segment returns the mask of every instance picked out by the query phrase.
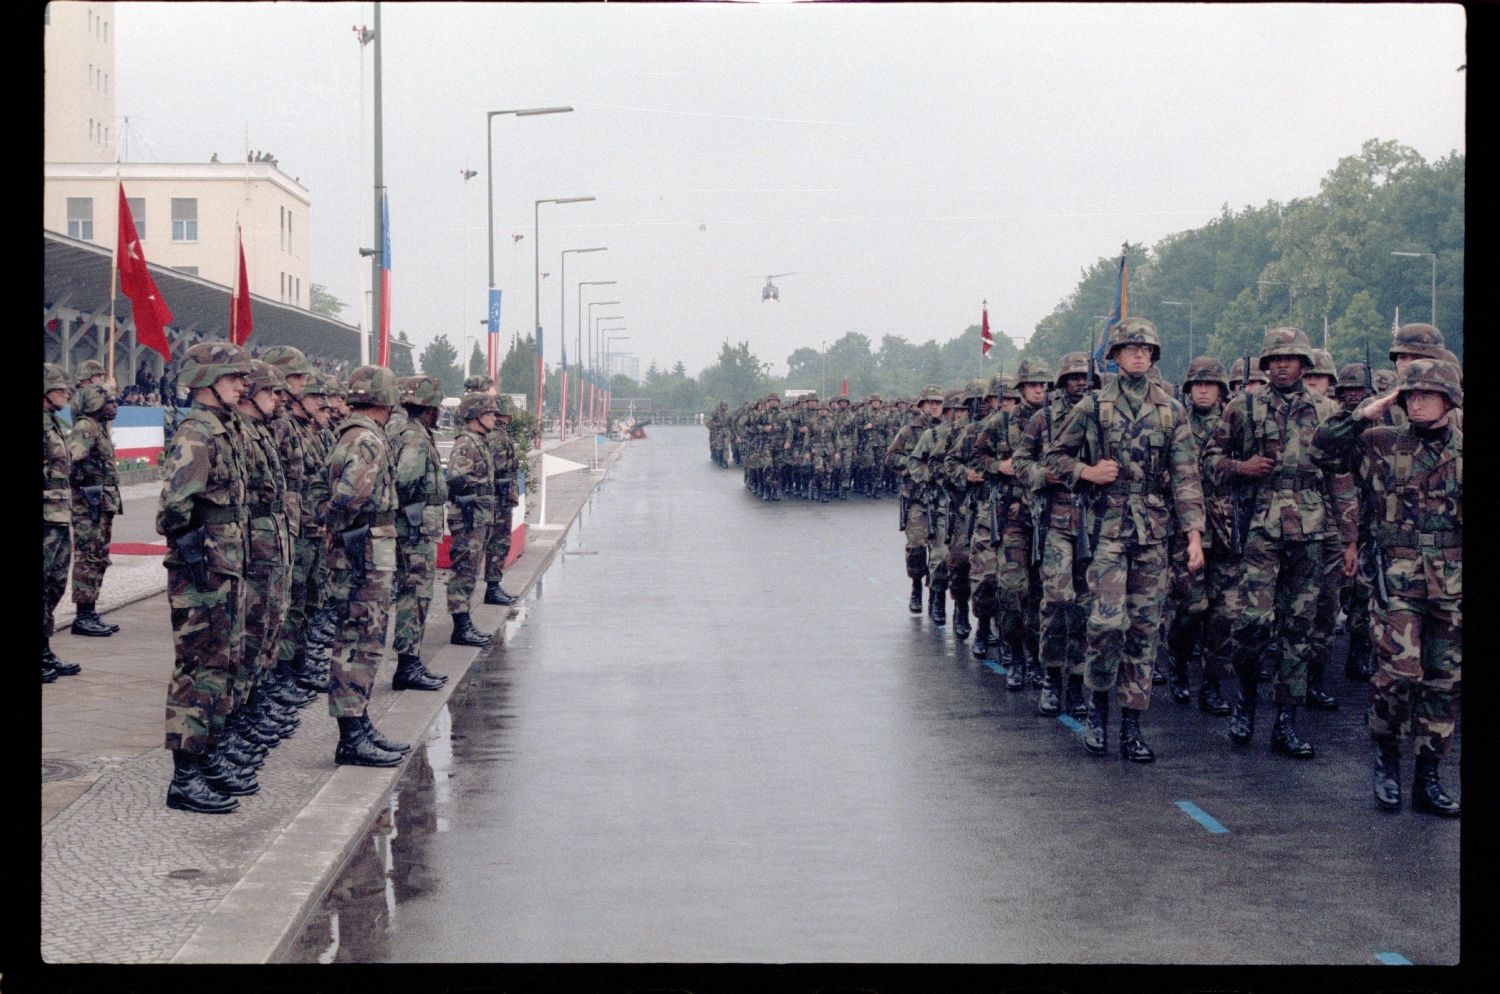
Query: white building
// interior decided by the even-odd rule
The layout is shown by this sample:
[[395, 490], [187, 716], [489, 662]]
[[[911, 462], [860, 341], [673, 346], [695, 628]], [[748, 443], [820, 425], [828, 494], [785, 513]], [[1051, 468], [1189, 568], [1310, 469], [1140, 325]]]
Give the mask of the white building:
[[115, 146], [118, 136], [115, 120], [115, 42], [114, 3], [58, 0], [43, 7], [45, 76], [44, 157], [46, 161], [79, 162], [109, 162], [115, 159]]
[[640, 365], [638, 355], [622, 353], [608, 353], [605, 360], [606, 374], [610, 377], [622, 374], [635, 381], [640, 382]]

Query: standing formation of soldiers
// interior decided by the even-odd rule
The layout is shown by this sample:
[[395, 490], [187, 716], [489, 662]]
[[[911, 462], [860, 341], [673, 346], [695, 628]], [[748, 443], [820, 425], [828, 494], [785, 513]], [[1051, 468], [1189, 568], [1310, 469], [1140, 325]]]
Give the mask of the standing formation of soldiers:
[[[1399, 745], [1409, 737], [1416, 752], [1413, 809], [1452, 817], [1460, 812], [1437, 778], [1458, 719], [1461, 648], [1461, 370], [1435, 326], [1409, 323], [1392, 336], [1393, 377], [1359, 362], [1340, 369], [1297, 328], [1270, 329], [1254, 362], [1248, 354], [1229, 366], [1207, 355], [1192, 359], [1179, 394], [1157, 372], [1161, 343], [1152, 322], [1132, 317], [1113, 326], [1106, 356], [1120, 371], [1100, 376], [1082, 351], [1063, 355], [1055, 376], [1045, 361], [1023, 358], [1013, 380], [998, 376], [952, 391], [929, 385], [886, 447], [882, 462], [897, 474], [911, 613], [926, 611], [934, 626], [945, 627], [950, 596], [956, 639], [975, 635], [974, 653], [1004, 672], [1008, 689], [1036, 688], [1038, 713], [1082, 719], [1084, 750], [1104, 755], [1112, 700], [1120, 707], [1118, 747], [1123, 759], [1145, 763], [1155, 758], [1140, 725], [1155, 683], [1164, 682], [1176, 703], [1191, 702], [1190, 669], [1200, 670], [1197, 705], [1205, 715], [1228, 719], [1228, 738], [1241, 747], [1255, 740], [1259, 684], [1270, 684], [1270, 751], [1293, 758], [1312, 758], [1316, 749], [1297, 728], [1298, 708], [1337, 709], [1323, 678], [1341, 611], [1350, 636], [1345, 676], [1369, 682], [1368, 726], [1374, 742], [1374, 798], [1386, 811], [1400, 808]], [[744, 438], [783, 438], [770, 397], [745, 420]], [[746, 473], [753, 491], [774, 470], [773, 446], [752, 447]]]
[[[374, 727], [367, 710], [394, 603], [395, 690], [437, 690], [448, 679], [425, 668], [420, 653], [446, 508], [469, 528], [455, 530], [455, 582], [449, 586], [455, 644], [485, 645], [490, 638], [469, 622], [467, 599], [486, 557], [491, 558], [487, 603], [511, 603], [499, 583], [510, 534], [491, 539], [496, 514], [509, 518], [517, 459], [508, 438], [477, 442], [473, 454], [484, 468], [480, 482], [462, 464], [444, 469], [432, 434], [443, 402], [442, 387], [433, 376], [396, 377], [387, 367], [362, 366], [344, 383], [314, 370], [299, 349], [276, 345], [257, 360], [233, 344], [209, 341], [188, 349], [179, 376], [192, 401], [165, 450], [156, 528], [167, 540], [166, 560], [175, 664], [166, 695], [166, 744], [175, 769], [165, 800], [170, 808], [199, 813], [227, 813], [260, 788], [255, 777], [269, 750], [297, 729], [300, 711], [325, 691], [340, 733], [333, 760], [340, 765], [395, 767], [411, 745], [388, 739]], [[96, 363], [83, 363], [76, 395], [60, 367], [44, 365], [44, 612], [43, 683], [80, 671], [51, 651], [52, 615], [74, 565], [75, 634], [106, 638], [118, 629], [99, 618], [94, 608], [107, 559], [112, 519], [122, 508], [108, 426], [116, 404]], [[508, 419], [491, 392], [466, 394], [461, 416], [482, 409], [481, 426], [500, 436]], [[74, 424], [68, 432], [58, 414], [72, 398]], [[490, 500], [471, 509], [476, 491]]]

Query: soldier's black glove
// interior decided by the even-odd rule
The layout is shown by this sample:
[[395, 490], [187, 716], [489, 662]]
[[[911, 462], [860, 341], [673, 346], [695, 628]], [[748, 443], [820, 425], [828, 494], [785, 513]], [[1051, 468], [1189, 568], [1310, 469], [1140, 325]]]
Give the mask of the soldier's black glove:
[[182, 560], [190, 580], [198, 591], [205, 591], [210, 587], [205, 555], [205, 528], [199, 527], [181, 532], [171, 538]]
[[370, 535], [370, 527], [365, 525], [340, 532], [338, 536], [341, 544], [350, 560], [350, 567], [353, 574], [353, 590], [364, 586], [366, 581], [365, 554]]
[[471, 494], [458, 497], [454, 500], [462, 513], [464, 529], [471, 532], [474, 528], [474, 513], [479, 495]]
[[95, 525], [99, 524], [101, 517], [102, 497], [104, 489], [102, 485], [80, 487], [80, 493], [88, 506], [91, 523]]

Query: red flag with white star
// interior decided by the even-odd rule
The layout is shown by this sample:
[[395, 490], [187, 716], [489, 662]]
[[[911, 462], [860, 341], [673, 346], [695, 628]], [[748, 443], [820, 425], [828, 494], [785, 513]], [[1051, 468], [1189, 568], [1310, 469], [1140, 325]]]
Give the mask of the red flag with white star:
[[231, 304], [231, 341], [237, 345], [243, 345], [253, 331], [253, 319], [249, 294], [247, 268], [242, 238], [237, 227], [237, 238], [239, 242], [238, 269], [238, 276]]
[[158, 352], [166, 362], [171, 358], [164, 327], [173, 320], [173, 316], [159, 292], [149, 272], [122, 184], [119, 188], [117, 258], [121, 291], [132, 301], [132, 311], [139, 343]]

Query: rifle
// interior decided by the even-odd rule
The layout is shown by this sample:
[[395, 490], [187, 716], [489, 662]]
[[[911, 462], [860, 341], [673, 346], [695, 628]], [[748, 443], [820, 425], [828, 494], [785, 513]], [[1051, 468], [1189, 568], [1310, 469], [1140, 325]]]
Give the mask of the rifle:
[[[1378, 605], [1383, 608], [1388, 607], [1388, 593], [1384, 577], [1385, 559], [1383, 551], [1374, 533], [1368, 536], [1365, 545], [1365, 556], [1368, 573], [1372, 574], [1371, 587]], [[1375, 504], [1373, 489], [1367, 485], [1362, 488], [1363, 517], [1373, 525], [1377, 511]], [[1374, 394], [1373, 379], [1370, 358], [1370, 347], [1367, 339], [1365, 348], [1364, 367], [1365, 399], [1362, 403], [1367, 402]]]
[[899, 523], [898, 530], [905, 533], [907, 526], [910, 498], [903, 493], [899, 498]]
[[935, 535], [937, 531], [936, 516], [936, 489], [930, 486], [924, 486], [923, 491], [924, 512], [926, 517], [927, 530], [929, 535]]
[[[1237, 482], [1231, 485], [1231, 526], [1230, 549], [1235, 556], [1243, 554], [1255, 508], [1254, 488], [1241, 482]], [[1250, 379], [1250, 356], [1248, 351], [1244, 354], [1245, 374], [1242, 389], [1247, 397], [1246, 416], [1248, 420], [1253, 410], [1253, 396], [1248, 390]], [[1254, 435], [1252, 425], [1252, 440]]]
[[338, 536], [341, 544], [349, 560], [353, 578], [351, 593], [365, 585], [366, 581], [365, 552], [370, 536], [370, 525], [364, 525], [341, 531]]
[[[1048, 500], [1044, 493], [1039, 493], [1033, 496], [1032, 505], [1032, 543], [1030, 561], [1033, 566], [1041, 562], [1047, 527], [1046, 519]], [[1052, 404], [1050, 399], [1045, 402], [1045, 422], [1047, 443], [1050, 444], [1052, 433]]]
[[[1080, 481], [1074, 488], [1072, 498], [1075, 522], [1074, 562], [1090, 562], [1093, 557], [1093, 544], [1088, 524], [1088, 513], [1096, 499], [1091, 485]], [[1097, 389], [1098, 377], [1095, 354], [1091, 349], [1088, 356], [1089, 389]], [[1102, 427], [1099, 435], [1102, 444]]]

